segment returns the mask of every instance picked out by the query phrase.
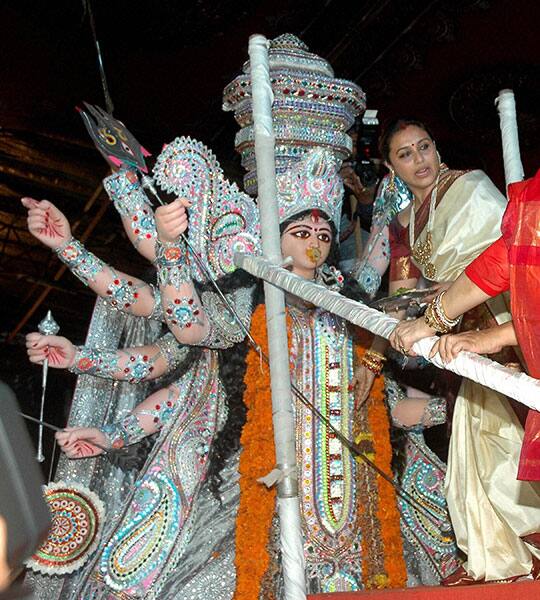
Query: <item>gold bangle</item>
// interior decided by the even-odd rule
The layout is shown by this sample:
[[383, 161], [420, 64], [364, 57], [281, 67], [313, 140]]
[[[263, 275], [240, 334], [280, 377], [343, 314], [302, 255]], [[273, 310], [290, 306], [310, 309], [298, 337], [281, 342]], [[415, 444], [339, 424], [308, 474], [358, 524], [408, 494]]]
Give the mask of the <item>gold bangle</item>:
[[435, 299], [428, 306], [424, 314], [424, 319], [427, 325], [432, 329], [440, 333], [448, 333], [451, 328], [441, 321], [439, 317], [434, 308]]
[[375, 350], [369, 349], [365, 352], [364, 356], [366, 356], [370, 357], [379, 361], [386, 362], [386, 357], [381, 353]]
[[367, 355], [367, 351], [363, 357], [361, 361], [361, 365], [377, 375], [379, 375], [382, 371], [384, 364], [383, 362]]
[[435, 298], [433, 302], [434, 310], [439, 320], [447, 327], [451, 330], [459, 321], [459, 317], [455, 319], [450, 319], [447, 315], [442, 304], [442, 299], [446, 292], [446, 290], [442, 290]]

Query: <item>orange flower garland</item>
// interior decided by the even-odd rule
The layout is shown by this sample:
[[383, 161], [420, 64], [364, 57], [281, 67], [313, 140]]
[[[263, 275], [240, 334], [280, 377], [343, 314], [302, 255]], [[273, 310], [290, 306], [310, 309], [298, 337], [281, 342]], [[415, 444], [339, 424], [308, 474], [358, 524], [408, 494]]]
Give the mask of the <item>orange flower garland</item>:
[[[240, 460], [240, 502], [236, 525], [236, 589], [234, 600], [258, 600], [262, 580], [269, 566], [268, 543], [271, 524], [275, 506], [275, 491], [267, 489], [256, 480], [267, 474], [274, 465], [275, 457], [272, 427], [272, 409], [269, 371], [267, 365], [261, 363], [259, 355], [251, 348], [247, 357], [247, 367], [244, 380], [247, 387], [244, 400], [248, 409], [247, 421], [243, 429], [241, 440], [243, 450]], [[405, 587], [407, 578], [400, 527], [400, 519], [395, 491], [389, 483], [377, 475], [378, 505], [377, 513], [383, 545], [385, 573], [376, 574], [371, 580], [363, 582], [366, 588]], [[377, 466], [390, 476], [392, 452], [389, 436], [390, 425], [384, 399], [384, 379], [377, 376], [372, 387], [368, 412], [368, 420]], [[267, 347], [267, 336], [264, 304], [256, 309], [252, 319], [251, 333], [266, 353]], [[355, 358], [358, 365], [371, 341], [371, 335], [359, 329], [360, 342], [355, 343]], [[369, 566], [371, 559], [369, 552], [362, 552], [363, 572], [372, 572]]]
[[[272, 421], [272, 407], [270, 381], [268, 366], [262, 363], [257, 352], [250, 348], [247, 358], [247, 368], [244, 380], [247, 387], [244, 400], [248, 409], [247, 420], [241, 435], [241, 445], [243, 449], [240, 459], [240, 502], [236, 524], [236, 585], [235, 600], [257, 600], [262, 579], [269, 565], [269, 558], [267, 548], [271, 523], [275, 505], [275, 489], [268, 489], [256, 481], [265, 475], [274, 467], [275, 457]], [[267, 352], [267, 335], [264, 305], [259, 305], [253, 315], [251, 327], [251, 333], [263, 350]]]
[[[377, 475], [378, 503], [377, 517], [379, 521], [384, 551], [384, 562], [386, 577], [382, 574], [376, 577], [374, 581], [364, 581], [365, 587], [390, 588], [405, 587], [407, 579], [406, 567], [403, 555], [403, 547], [400, 526], [400, 517], [395, 489], [379, 475]], [[389, 476], [393, 477], [391, 468], [392, 450], [389, 437], [390, 425], [387, 411], [384, 400], [384, 377], [376, 377], [371, 390], [368, 411], [368, 419], [375, 456], [375, 464]], [[372, 336], [363, 330], [358, 330], [357, 341], [355, 345], [355, 352], [356, 364], [360, 364], [361, 360], [366, 349], [370, 347]], [[369, 553], [362, 552], [363, 572], [371, 572], [367, 565], [370, 560]]]

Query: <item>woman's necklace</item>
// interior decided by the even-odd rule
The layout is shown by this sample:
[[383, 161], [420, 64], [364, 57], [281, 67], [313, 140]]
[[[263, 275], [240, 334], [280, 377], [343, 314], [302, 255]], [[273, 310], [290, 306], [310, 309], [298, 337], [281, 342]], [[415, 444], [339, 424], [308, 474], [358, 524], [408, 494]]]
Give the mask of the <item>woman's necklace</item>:
[[433, 281], [436, 277], [437, 271], [431, 259], [433, 253], [432, 232], [435, 214], [439, 182], [442, 173], [449, 169], [444, 165], [441, 165], [437, 178], [436, 183], [431, 193], [426, 237], [423, 243], [419, 239], [415, 241], [415, 209], [414, 200], [411, 204], [411, 209], [409, 227], [409, 242], [413, 257], [417, 263], [425, 267], [424, 271], [427, 278]]

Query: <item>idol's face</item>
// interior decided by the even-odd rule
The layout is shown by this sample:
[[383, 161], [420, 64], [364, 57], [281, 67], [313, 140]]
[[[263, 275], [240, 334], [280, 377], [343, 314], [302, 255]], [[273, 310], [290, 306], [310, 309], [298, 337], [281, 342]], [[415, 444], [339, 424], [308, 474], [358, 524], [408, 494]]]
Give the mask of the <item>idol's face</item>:
[[308, 215], [303, 218], [288, 225], [281, 236], [281, 248], [283, 257], [291, 256], [293, 260], [293, 272], [305, 278], [313, 278], [315, 269], [323, 264], [328, 257], [331, 248], [332, 238], [332, 230], [328, 221], [318, 216]]
[[425, 130], [415, 125], [410, 125], [394, 134], [390, 142], [389, 165], [394, 168], [395, 172], [406, 184], [417, 198], [423, 199], [435, 184], [440, 168], [440, 164], [436, 149], [435, 143]]

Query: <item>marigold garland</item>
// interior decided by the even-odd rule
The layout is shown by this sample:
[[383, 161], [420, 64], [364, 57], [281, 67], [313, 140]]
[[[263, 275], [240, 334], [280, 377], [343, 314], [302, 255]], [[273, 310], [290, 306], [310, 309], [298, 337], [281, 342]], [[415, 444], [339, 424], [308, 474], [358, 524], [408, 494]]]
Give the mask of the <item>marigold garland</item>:
[[[243, 429], [241, 440], [243, 451], [240, 460], [240, 502], [236, 524], [236, 583], [235, 600], [257, 600], [263, 577], [269, 566], [268, 543], [271, 524], [275, 506], [275, 491], [267, 489], [256, 481], [268, 473], [274, 464], [275, 458], [272, 424], [272, 411], [270, 381], [268, 367], [261, 363], [258, 353], [251, 348], [247, 357], [247, 367], [244, 380], [247, 387], [244, 400], [248, 409], [247, 421]], [[385, 573], [378, 574], [370, 581], [363, 582], [366, 587], [405, 587], [407, 578], [395, 489], [378, 475], [377, 479], [378, 499], [377, 516], [383, 541]], [[384, 381], [382, 377], [376, 377], [371, 391], [368, 417], [375, 453], [375, 463], [386, 473], [392, 477], [391, 465], [392, 451], [389, 438], [390, 425], [384, 399]], [[264, 304], [256, 309], [252, 319], [251, 333], [266, 353], [267, 337]], [[365, 332], [359, 331], [359, 340], [355, 345], [355, 357], [358, 365], [372, 338]], [[368, 566], [370, 559], [369, 553], [362, 552], [363, 572], [371, 572]]]
[[[257, 479], [267, 474], [273, 467], [275, 460], [272, 420], [272, 406], [269, 371], [267, 365], [262, 364], [257, 352], [250, 348], [247, 358], [247, 367], [244, 379], [247, 387], [244, 398], [248, 410], [246, 423], [243, 428], [241, 439], [242, 453], [240, 459], [240, 503], [236, 523], [236, 585], [235, 600], [257, 600], [262, 579], [269, 565], [269, 558], [267, 548], [271, 523], [275, 505], [275, 491], [258, 483]], [[251, 333], [265, 353], [267, 350], [267, 336], [264, 304], [259, 306], [252, 316]]]
[[[364, 581], [365, 588], [374, 587], [397, 588], [406, 586], [407, 576], [400, 526], [400, 517], [395, 489], [381, 477], [377, 475], [378, 503], [377, 517], [379, 521], [384, 550], [384, 563], [386, 575], [382, 574], [375, 577], [373, 581]], [[393, 477], [391, 468], [392, 452], [389, 435], [390, 425], [387, 411], [384, 400], [384, 377], [376, 377], [370, 393], [370, 400], [368, 412], [368, 418], [375, 455], [375, 464], [389, 476]], [[370, 347], [372, 336], [363, 330], [358, 330], [357, 341], [355, 345], [356, 364], [360, 364], [366, 349]], [[368, 566], [370, 559], [369, 553], [363, 552], [362, 560], [363, 564], [363, 572], [371, 572]]]

